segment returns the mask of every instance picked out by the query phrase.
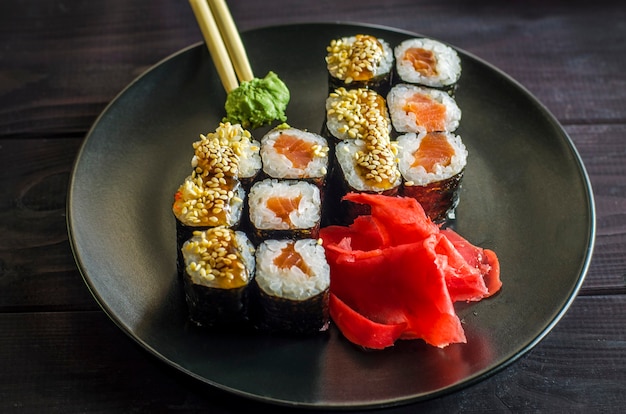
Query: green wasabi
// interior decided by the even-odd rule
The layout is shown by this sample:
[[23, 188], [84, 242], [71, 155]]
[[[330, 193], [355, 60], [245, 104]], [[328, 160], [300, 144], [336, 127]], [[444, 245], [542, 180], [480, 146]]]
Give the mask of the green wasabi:
[[255, 78], [250, 81], [241, 83], [239, 87], [228, 93], [225, 106], [227, 116], [224, 118], [224, 122], [239, 123], [246, 129], [254, 129], [272, 121], [277, 120], [285, 122], [287, 118], [285, 112], [288, 103], [290, 99], [290, 93], [283, 81], [279, 79], [275, 73], [270, 71], [263, 79]]

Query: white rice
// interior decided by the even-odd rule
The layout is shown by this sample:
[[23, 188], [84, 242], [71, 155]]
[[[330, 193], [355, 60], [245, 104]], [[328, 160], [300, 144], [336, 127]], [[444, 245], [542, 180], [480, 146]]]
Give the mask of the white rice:
[[248, 141], [241, 141], [240, 147], [241, 151], [239, 162], [239, 177], [243, 179], [255, 177], [262, 167], [262, 162], [260, 154], [260, 150], [261, 144], [257, 141], [252, 139]]
[[[263, 165], [263, 171], [269, 176], [273, 178], [284, 179], [319, 178], [326, 176], [328, 166], [328, 147], [326, 139], [316, 134], [294, 128], [277, 128], [267, 133], [261, 140], [261, 157]], [[282, 134], [286, 134], [294, 136], [315, 146], [313, 156], [305, 167], [299, 168], [293, 165], [292, 161], [285, 155], [278, 153], [274, 147], [275, 143]]]
[[[255, 228], [263, 230], [288, 230], [309, 229], [314, 227], [319, 223], [321, 216], [321, 201], [320, 190], [316, 185], [303, 181], [281, 181], [274, 179], [266, 179], [254, 184], [249, 193], [248, 198], [250, 213], [250, 219]], [[267, 201], [273, 197], [277, 197], [294, 199], [301, 197], [297, 207], [289, 215], [290, 223], [283, 220], [267, 207]]]
[[400, 84], [393, 87], [390, 91], [387, 97], [387, 101], [393, 126], [399, 132], [412, 132], [416, 133], [425, 132], [432, 132], [426, 130], [427, 128], [418, 121], [414, 113], [405, 111], [404, 108], [410, 98], [417, 94], [423, 94], [442, 104], [446, 107], [443, 131], [447, 131], [452, 132], [458, 128], [462, 114], [461, 110], [453, 98], [446, 93], [440, 90], [412, 85], [404, 84]]
[[425, 185], [450, 178], [459, 173], [466, 167], [468, 152], [460, 137], [451, 133], [445, 133], [447, 140], [454, 149], [455, 152], [451, 159], [450, 164], [446, 166], [439, 164], [435, 164], [433, 172], [427, 172], [423, 166], [418, 166], [412, 167], [414, 160], [414, 154], [418, 149], [426, 133], [417, 134], [413, 133], [409, 133], [398, 137], [398, 149], [399, 169], [405, 181], [410, 185]]
[[[361, 140], [345, 140], [336, 145], [336, 157], [342, 171], [344, 179], [351, 188], [357, 191], [378, 191], [378, 189], [371, 187], [358, 171], [355, 154], [360, 150], [365, 150], [365, 142]], [[402, 176], [398, 175], [394, 183], [392, 183], [394, 187], [400, 185]]]
[[[286, 240], [267, 240], [260, 244], [256, 253], [256, 280], [259, 286], [266, 294], [292, 300], [305, 300], [315, 296], [329, 288], [330, 282], [330, 268], [326, 260], [324, 248], [313, 239], [303, 239], [298, 241]], [[306, 275], [297, 265], [287, 269], [278, 267], [274, 262], [275, 258], [281, 255], [282, 249], [292, 243], [295, 243], [294, 248], [302, 257], [306, 264], [312, 271], [312, 275]]]
[[[405, 82], [440, 88], [452, 85], [457, 82], [461, 74], [461, 62], [457, 53], [453, 48], [435, 40], [424, 38], [416, 38], [404, 41], [394, 49], [396, 61], [396, 67], [399, 77]], [[403, 58], [407, 50], [417, 48], [433, 52], [436, 61], [435, 68], [436, 74], [432, 76], [426, 76], [415, 70], [412, 62]]]

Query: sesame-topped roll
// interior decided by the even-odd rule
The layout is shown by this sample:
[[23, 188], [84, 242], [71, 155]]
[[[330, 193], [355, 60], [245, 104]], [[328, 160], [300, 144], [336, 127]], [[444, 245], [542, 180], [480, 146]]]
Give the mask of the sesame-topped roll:
[[461, 75], [461, 61], [456, 51], [451, 47], [435, 40], [426, 38], [415, 38], [404, 41], [394, 49], [397, 73], [403, 82], [421, 85], [445, 90], [451, 93]]
[[247, 322], [247, 313], [249, 301], [249, 286], [254, 277], [255, 267], [255, 250], [245, 233], [224, 227], [216, 227], [203, 231], [196, 231], [191, 238], [184, 243], [181, 249], [184, 261], [184, 291], [190, 320], [204, 327], [237, 328]]
[[187, 177], [176, 193], [172, 209], [178, 221], [186, 227], [214, 227], [219, 226], [236, 227], [240, 222], [245, 193], [239, 181], [230, 177], [202, 176], [194, 174]]
[[302, 179], [312, 182], [321, 187], [323, 186], [328, 170], [328, 153], [329, 149], [326, 139], [314, 133], [284, 126], [276, 128], [267, 133], [261, 140], [261, 156], [263, 163], [263, 171], [268, 177], [279, 179]]
[[337, 142], [341, 140], [352, 139], [363, 139], [373, 131], [377, 134], [388, 135], [391, 131], [391, 122], [384, 97], [373, 90], [367, 89], [348, 89], [341, 87], [330, 93], [326, 101], [326, 117], [323, 134]]
[[329, 303], [330, 270], [321, 241], [309, 239], [299, 240], [265, 240], [256, 250], [256, 264], [254, 314], [252, 318], [256, 327], [266, 331], [294, 334], [313, 334], [327, 330], [329, 323]]
[[317, 238], [319, 231], [322, 210], [320, 189], [314, 184], [304, 181], [267, 179], [253, 184], [248, 198], [250, 222], [256, 242], [271, 238], [284, 239]]
[[426, 214], [435, 222], [440, 222], [454, 218], [454, 211], [459, 200], [459, 193], [468, 153], [460, 137], [452, 133], [442, 132], [432, 132], [419, 134], [409, 133], [398, 137], [398, 148], [399, 168], [403, 177], [402, 195], [414, 198], [422, 205]]
[[210, 176], [202, 176], [193, 172], [180, 186], [175, 195], [172, 210], [176, 220], [176, 226], [178, 257], [178, 265], [179, 273], [182, 273], [182, 258], [180, 254], [180, 246], [197, 230], [204, 230], [212, 227], [223, 226], [235, 228], [239, 227], [243, 215], [245, 192], [238, 179]]
[[339, 203], [341, 214], [337, 221], [339, 222], [350, 223], [357, 215], [369, 214], [369, 206], [339, 200], [348, 192], [362, 192], [382, 194], [392, 196], [398, 194], [401, 181], [401, 176], [397, 166], [395, 143], [391, 143], [386, 136], [369, 135], [365, 140], [347, 140], [340, 143], [336, 146], [336, 158], [339, 165], [333, 177], [333, 184], [338, 191], [335, 195], [335, 204]]
[[329, 76], [329, 90], [331, 91], [339, 87], [354, 88], [366, 87], [377, 90], [383, 94], [387, 92], [390, 84], [393, 66], [393, 51], [385, 40], [364, 34], [337, 39], [333, 39], [327, 47], [326, 63]]
[[252, 182], [261, 170], [260, 145], [258, 141], [254, 140], [249, 132], [240, 125], [226, 122], [219, 125], [215, 132], [200, 136], [200, 140], [193, 143], [194, 153], [192, 160], [192, 166], [198, 174], [207, 175], [224, 175], [239, 179], [246, 188], [250, 186]]
[[454, 99], [445, 92], [437, 89], [421, 87], [415, 85], [399, 84], [391, 89], [387, 97], [387, 101], [393, 125], [397, 132], [412, 132], [416, 133], [445, 131], [452, 132], [458, 128], [461, 117], [461, 110]]

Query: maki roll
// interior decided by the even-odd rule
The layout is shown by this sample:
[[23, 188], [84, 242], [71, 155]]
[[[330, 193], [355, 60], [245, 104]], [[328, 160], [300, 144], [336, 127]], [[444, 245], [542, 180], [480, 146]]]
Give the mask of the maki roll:
[[394, 49], [394, 53], [396, 61], [396, 70], [402, 82], [414, 84], [441, 89], [452, 92], [461, 75], [461, 62], [457, 53], [453, 48], [435, 40], [426, 38], [415, 38], [404, 41]]
[[377, 90], [382, 93], [387, 93], [390, 84], [393, 66], [393, 51], [385, 40], [364, 34], [337, 39], [333, 39], [327, 47], [326, 63], [329, 76], [329, 92], [339, 87], [354, 88], [368, 88]]
[[267, 133], [261, 140], [261, 155], [264, 173], [271, 178], [280, 179], [301, 179], [310, 181], [322, 187], [328, 171], [328, 153], [329, 149], [326, 139], [317, 134], [289, 127], [279, 127]]
[[440, 222], [454, 218], [454, 212], [459, 200], [459, 192], [463, 175], [467, 160], [468, 153], [460, 137], [449, 132], [433, 132], [418, 135], [411, 133], [398, 137], [398, 148], [399, 168], [403, 178], [402, 195], [414, 198], [421, 204], [429, 218], [436, 222]]
[[393, 125], [397, 132], [412, 132], [417, 133], [422, 132], [445, 131], [452, 132], [458, 128], [461, 117], [461, 111], [454, 99], [445, 92], [436, 89], [404, 84], [400, 84], [393, 87], [387, 97], [387, 101]]
[[186, 301], [190, 320], [200, 326], [230, 330], [240, 328], [246, 325], [248, 320], [249, 286], [254, 277], [255, 265], [254, 248], [245, 233], [224, 227], [215, 227], [207, 230], [194, 232], [193, 236], [183, 244], [181, 249], [185, 265], [183, 282]]
[[256, 292], [254, 315], [254, 325], [264, 331], [294, 334], [313, 334], [327, 330], [329, 323], [329, 304], [330, 268], [326, 260], [324, 248], [318, 241], [311, 239], [295, 240], [266, 240], [256, 250], [256, 274], [255, 278]]
[[172, 209], [177, 221], [183, 226], [191, 228], [224, 226], [235, 227], [240, 223], [244, 202], [245, 193], [238, 180], [213, 177], [209, 178], [196, 175], [192, 175], [187, 177], [176, 193]]
[[194, 155], [191, 165], [198, 174], [209, 175], [227, 176], [239, 179], [247, 190], [261, 170], [260, 143], [252, 138], [251, 134], [240, 125], [226, 122], [219, 125], [215, 132], [200, 136], [200, 140], [193, 143]]
[[367, 145], [366, 141], [355, 140], [353, 141], [344, 141], [337, 145], [336, 156], [345, 183], [348, 191], [369, 192], [381, 193], [396, 189], [400, 182], [400, 175], [397, 166], [395, 152], [390, 142], [376, 145]]
[[248, 196], [249, 216], [255, 240], [259, 242], [263, 240], [273, 238], [280, 239], [317, 238], [319, 231], [322, 209], [320, 189], [314, 184], [304, 181], [265, 179], [253, 185]]
[[[339, 189], [335, 196], [339, 198], [350, 192], [362, 192], [383, 194], [391, 196], [397, 195], [401, 184], [401, 176], [397, 165], [396, 154], [397, 150], [386, 135], [377, 135], [373, 134], [367, 136], [365, 140], [346, 140], [336, 145], [336, 158], [339, 166], [334, 176], [334, 182], [335, 188]], [[339, 222], [350, 223], [357, 215], [369, 214], [369, 206], [362, 204], [356, 204], [344, 200], [339, 202], [340, 213]]]
[[323, 131], [323, 135], [327, 136], [335, 142], [348, 139], [364, 139], [373, 129], [379, 134], [388, 135], [391, 131], [391, 122], [384, 97], [375, 91], [368, 89], [348, 89], [341, 87], [330, 93], [326, 101], [326, 119]]

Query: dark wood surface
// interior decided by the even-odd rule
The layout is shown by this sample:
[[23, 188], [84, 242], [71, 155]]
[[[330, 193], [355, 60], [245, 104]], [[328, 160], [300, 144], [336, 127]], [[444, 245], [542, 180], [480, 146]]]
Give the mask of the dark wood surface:
[[[148, 354], [110, 321], [92, 298], [73, 261], [65, 223], [65, 200], [73, 161], [90, 126], [108, 102], [139, 74], [170, 54], [202, 39], [187, 1], [148, 0], [21, 0], [0, 2], [0, 412], [190, 412], [233, 413], [264, 409], [282, 414], [297, 410], [266, 406], [223, 393], [192, 380]], [[597, 212], [597, 237], [590, 269], [578, 297], [562, 320], [532, 351], [505, 369], [483, 381], [455, 393], [424, 402], [382, 410], [389, 413], [430, 412], [622, 412], [626, 403], [626, 156], [626, 8], [618, 1], [441, 1], [425, 0], [292, 2], [286, 0], [230, 1], [230, 7], [240, 30], [282, 23], [347, 21], [380, 24], [413, 31], [451, 43], [487, 61], [511, 75], [539, 99], [563, 125], [577, 147], [591, 179]]]

